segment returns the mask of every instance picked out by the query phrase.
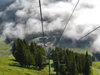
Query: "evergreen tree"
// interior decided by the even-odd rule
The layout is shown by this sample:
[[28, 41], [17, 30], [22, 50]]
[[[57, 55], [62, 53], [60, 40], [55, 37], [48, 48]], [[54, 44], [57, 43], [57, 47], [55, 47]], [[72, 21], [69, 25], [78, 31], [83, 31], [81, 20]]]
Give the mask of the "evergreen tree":
[[15, 55], [16, 49], [16, 45], [14, 41], [12, 48], [12, 53], [14, 57]]
[[75, 57], [73, 55], [73, 60], [71, 68], [71, 71], [72, 75], [79, 75], [77, 68], [76, 61], [75, 62]]
[[89, 56], [87, 56], [85, 64], [83, 70], [83, 74], [86, 75], [90, 75], [92, 73], [89, 61]]
[[38, 48], [37, 50], [35, 58], [35, 62], [37, 63], [35, 63], [37, 67], [38, 65], [39, 69], [42, 69], [43, 65], [42, 66], [43, 61], [43, 57], [41, 51], [40, 52]]
[[24, 52], [24, 56], [23, 60], [24, 58], [23, 62], [24, 60], [24, 65], [27, 65], [25, 66], [30, 67], [30, 65], [35, 65], [35, 60], [34, 55], [30, 52], [31, 51], [26, 49]]
[[42, 63], [44, 62], [43, 56], [45, 56], [45, 50], [41, 47], [43, 46], [37, 46], [35, 43], [31, 42], [30, 46], [27, 41], [25, 39], [22, 41], [19, 37], [17, 40], [17, 44], [14, 43], [12, 47], [12, 52], [17, 61], [19, 62], [21, 66], [25, 66], [30, 67], [30, 65], [34, 65], [39, 66], [40, 69], [42, 69], [43, 65]]
[[[60, 73], [65, 74], [66, 66], [65, 64], [67, 63], [63, 64], [65, 63], [62, 64], [60, 63]], [[63, 59], [61, 62], [67, 62], [65, 60], [63, 61]]]
[[82, 65], [82, 60], [80, 56], [79, 59], [78, 70], [79, 73], [82, 73], [83, 68]]
[[23, 63], [23, 58], [24, 46], [23, 47], [22, 41], [19, 40], [17, 46], [17, 51], [15, 56], [17, 61], [20, 62], [21, 66], [23, 66], [24, 62]]
[[34, 55], [34, 49], [35, 47], [33, 41], [31, 41], [30, 46], [30, 50]]
[[67, 66], [66, 71], [69, 71], [69, 62], [67, 54], [66, 56], [66, 68]]
[[88, 51], [86, 51], [86, 59], [88, 55]]
[[43, 64], [42, 64], [44, 61], [44, 57], [42, 56], [45, 56], [45, 52], [43, 48], [41, 47], [43, 46], [37, 46], [35, 54], [35, 64], [37, 67], [38, 65], [41, 70], [43, 68]]
[[[67, 48], [65, 52], [64, 50], [66, 49], [63, 50], [61, 47], [60, 49], [57, 47], [56, 47], [53, 53], [54, 53], [53, 58], [54, 60], [56, 56], [57, 60], [56, 58], [57, 62], [54, 62], [54, 70], [56, 71], [56, 75], [58, 75], [58, 72], [63, 74], [66, 75], [78, 75], [80, 72], [80, 74], [89, 75], [86, 73], [92, 74], [91, 67], [90, 66], [92, 65], [91, 56], [87, 54], [89, 53], [87, 51], [86, 54], [87, 55], [75, 53], [72, 51], [68, 49]], [[60, 65], [60, 62], [58, 61], [63, 61], [63, 59], [59, 59], [63, 56], [65, 55], [66, 57], [66, 65]], [[87, 60], [88, 58], [88, 62], [87, 64]], [[89, 66], [89, 70], [88, 68]]]
[[57, 62], [54, 62], [54, 69], [55, 67], [54, 71], [56, 71], [56, 75], [58, 75], [59, 70], [60, 72], [60, 67], [58, 54], [57, 54], [56, 58], [57, 56]]
[[92, 56], [92, 61], [95, 61], [95, 56]]

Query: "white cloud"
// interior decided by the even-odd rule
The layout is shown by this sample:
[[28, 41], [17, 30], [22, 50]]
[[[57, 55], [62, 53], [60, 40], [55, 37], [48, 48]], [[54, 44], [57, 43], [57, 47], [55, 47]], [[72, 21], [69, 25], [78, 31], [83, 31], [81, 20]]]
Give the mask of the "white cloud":
[[16, 12], [16, 16], [20, 18], [24, 18], [22, 19], [27, 18], [28, 18], [28, 16], [27, 11], [22, 10], [19, 10]]
[[[17, 19], [17, 24], [16, 22], [14, 23], [9, 22], [5, 23], [5, 28], [3, 32], [3, 35], [6, 36], [6, 35], [12, 37], [18, 37], [23, 38], [27, 35], [25, 34], [31, 34], [35, 32], [41, 32], [41, 25], [40, 18], [39, 5], [38, 0], [16, 0], [15, 2], [8, 7], [7, 8], [5, 12], [12, 10], [16, 11], [15, 14], [17, 16], [16, 21]], [[70, 39], [77, 40], [87, 33], [95, 28], [100, 25], [100, 10], [99, 12], [100, 5], [100, 1], [96, 0], [81, 0], [70, 21], [63, 35], [65, 37], [72, 38]], [[77, 1], [78, 0], [67, 0], [69, 1], [63, 0], [41, 0], [42, 5], [42, 9], [44, 24], [44, 30], [47, 31], [58, 29], [63, 29], [66, 24], [69, 17]], [[98, 35], [100, 35], [99, 32], [99, 30], [96, 31], [90, 35], [89, 36], [93, 35], [94, 34], [98, 36], [99, 37]], [[94, 42], [93, 47], [95, 43], [96, 42]], [[20, 35], [19, 33], [20, 31]]]
[[2, 16], [2, 12], [0, 12], [0, 16]]
[[94, 44], [93, 42], [91, 49], [92, 47], [92, 52], [94, 52], [94, 53], [98, 51], [99, 53], [100, 51], [100, 36], [99, 34], [98, 38], [95, 39]]

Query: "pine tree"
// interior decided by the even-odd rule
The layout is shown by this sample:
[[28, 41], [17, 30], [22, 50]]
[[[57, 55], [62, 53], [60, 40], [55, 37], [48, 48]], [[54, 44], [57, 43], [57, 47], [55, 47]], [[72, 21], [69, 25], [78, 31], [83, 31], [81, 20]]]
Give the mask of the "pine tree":
[[38, 48], [35, 58], [36, 64], [37, 67], [38, 65], [39, 69], [42, 69], [43, 65], [42, 66], [43, 61], [43, 57], [41, 52], [40, 52]]
[[[63, 63], [61, 66], [60, 64], [60, 73], [65, 74], [66, 67]], [[63, 61], [60, 62], [66, 62], [66, 61], [61, 60]], [[65, 64], [66, 64], [67, 63], [65, 63]]]
[[54, 71], [56, 71], [56, 75], [58, 75], [59, 70], [60, 72], [60, 67], [58, 54], [57, 54], [56, 58], [57, 56], [57, 62], [54, 62]]
[[67, 72], [70, 71], [71, 65], [70, 66], [71, 62], [69, 60], [68, 55], [66, 55], [66, 70]]
[[16, 49], [16, 45], [14, 41], [12, 48], [12, 53], [14, 57], [15, 55]]
[[79, 75], [77, 68], [76, 61], [75, 62], [75, 57], [73, 55], [73, 60], [71, 70], [72, 75]]
[[88, 55], [88, 51], [86, 51], [86, 59]]
[[82, 68], [82, 63], [81, 54], [79, 58], [78, 70], [79, 73], [82, 73], [83, 67]]
[[19, 37], [17, 40], [17, 44], [14, 43], [12, 47], [12, 52], [13, 50], [12, 54], [13, 52], [14, 56], [18, 62], [19, 62], [21, 66], [25, 66], [30, 67], [30, 65], [31, 65], [39, 66], [40, 70], [43, 66], [42, 62], [43, 64], [44, 61], [43, 56], [45, 56], [45, 50], [41, 47], [43, 46], [38, 46], [34, 43], [32, 41], [30, 47], [28, 43], [24, 38], [23, 42]]
[[90, 75], [92, 73], [89, 61], [89, 56], [87, 56], [85, 64], [83, 70], [83, 74], [86, 75]]
[[25, 49], [24, 53], [23, 57], [24, 55], [23, 62], [24, 60], [24, 65], [27, 65], [25, 66], [30, 67], [30, 65], [34, 65], [35, 63], [35, 59], [33, 54], [31, 54], [30, 50]]
[[30, 50], [34, 55], [34, 49], [35, 47], [33, 41], [32, 40], [30, 46]]
[[43, 46], [38, 46], [36, 47], [35, 56], [35, 64], [37, 67], [38, 65], [41, 70], [43, 68], [43, 64], [42, 64], [44, 61], [44, 57], [42, 56], [45, 56], [45, 50], [41, 47]]

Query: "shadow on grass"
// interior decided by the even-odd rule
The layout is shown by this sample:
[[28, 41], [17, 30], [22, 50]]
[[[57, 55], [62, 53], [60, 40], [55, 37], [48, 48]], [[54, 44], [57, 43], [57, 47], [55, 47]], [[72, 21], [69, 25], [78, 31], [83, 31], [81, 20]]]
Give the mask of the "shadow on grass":
[[31, 67], [22, 66], [18, 63], [20, 62], [18, 62], [14, 59], [8, 59], [11, 61], [15, 61], [8, 64], [9, 66], [13, 66], [23, 68], [36, 70], [41, 71], [38, 66], [29, 66]]
[[8, 59], [8, 60], [17, 62], [17, 60], [15, 59]]
[[10, 63], [7, 65], [12, 66], [21, 67], [21, 64], [20, 66], [18, 62], [12, 62], [14, 63]]

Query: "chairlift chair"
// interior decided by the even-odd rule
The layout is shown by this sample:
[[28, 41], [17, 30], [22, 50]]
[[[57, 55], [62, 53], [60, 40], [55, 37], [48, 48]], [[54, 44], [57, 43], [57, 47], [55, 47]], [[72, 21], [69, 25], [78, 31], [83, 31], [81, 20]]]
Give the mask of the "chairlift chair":
[[57, 62], [57, 60], [53, 60], [53, 62]]
[[[66, 65], [66, 59], [64, 57], [64, 60], [60, 58], [59, 63], [61, 65]], [[62, 60], [63, 60], [63, 61], [62, 62]]]
[[45, 59], [45, 61], [41, 63], [44, 65], [49, 65], [49, 62], [46, 62], [47, 58], [47, 57], [42, 55]]
[[66, 65], [66, 62], [64, 61], [61, 62], [60, 60], [59, 64], [62, 65]]
[[49, 65], [49, 62], [42, 62], [43, 65]]
[[53, 62], [57, 63], [55, 62], [57, 62], [57, 57], [54, 57]]

